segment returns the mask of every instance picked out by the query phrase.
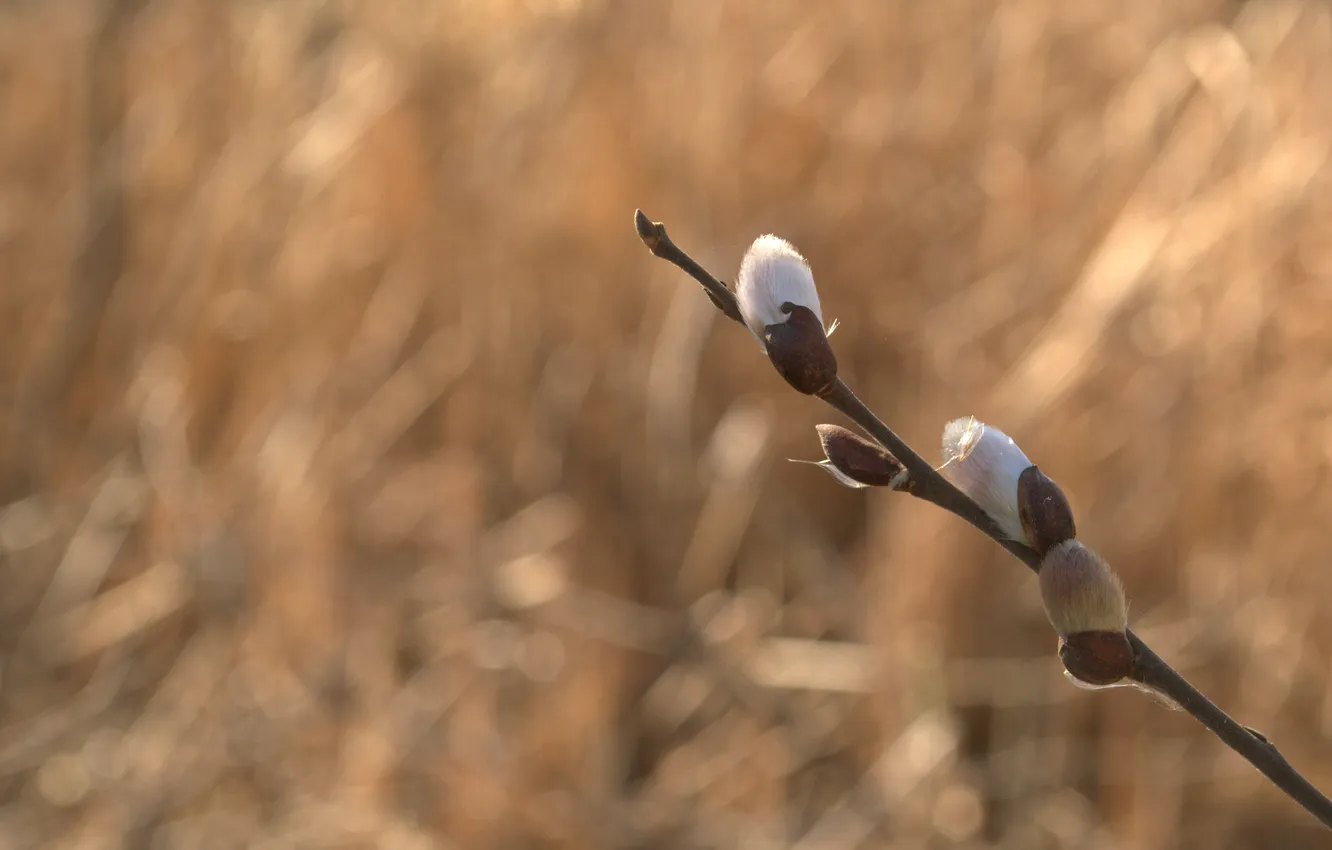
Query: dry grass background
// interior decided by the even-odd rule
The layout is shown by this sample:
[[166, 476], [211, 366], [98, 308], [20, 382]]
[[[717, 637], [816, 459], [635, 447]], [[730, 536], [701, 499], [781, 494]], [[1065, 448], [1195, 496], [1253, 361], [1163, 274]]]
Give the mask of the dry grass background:
[[972, 412], [1001, 426], [1066, 487], [1088, 538], [1125, 576], [1141, 635], [1239, 719], [1266, 731], [1323, 789], [1332, 789], [1332, 430], [1332, 104], [1332, 10], [1322, 0], [751, 2], [168, 0], [12, 0], [0, 5], [0, 649], [0, 847], [444, 847], [1157, 848], [1327, 847], [1325, 832], [1189, 719], [1124, 690], [1087, 694], [1061, 679], [1031, 575], [957, 520], [899, 495], [853, 493], [784, 457], [817, 457], [813, 425], [832, 414], [787, 390], [741, 330], [721, 324], [695, 285], [642, 250], [629, 221], [639, 205], [724, 278], [757, 233], [784, 234], [812, 259], [850, 383], [906, 438], [930, 451], [946, 418]]

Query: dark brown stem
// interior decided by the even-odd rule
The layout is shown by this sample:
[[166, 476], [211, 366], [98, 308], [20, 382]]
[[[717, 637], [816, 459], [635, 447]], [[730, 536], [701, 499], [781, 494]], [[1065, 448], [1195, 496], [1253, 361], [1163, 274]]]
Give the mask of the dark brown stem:
[[702, 285], [706, 293], [718, 309], [736, 322], [744, 324], [734, 293], [670, 240], [662, 223], [650, 221], [640, 209], [635, 211], [635, 224], [639, 237], [654, 255], [670, 262], [682, 269]]
[[[1332, 801], [1300, 774], [1265, 736], [1236, 722], [1199, 691], [1131, 631], [1128, 636], [1134, 652], [1134, 680], [1172, 700], [1268, 777], [1273, 783], [1326, 826], [1332, 829]], [[1006, 537], [983, 510], [947, 480], [888, 427], [839, 379], [820, 397], [848, 417], [901, 462], [910, 477], [906, 490], [955, 514], [989, 536], [1034, 571], [1039, 571], [1040, 558], [1035, 551]], [[701, 284], [718, 309], [737, 322], [743, 322], [734, 293], [671, 241], [663, 224], [649, 220], [640, 209], [634, 214], [637, 233], [654, 255], [678, 266]]]

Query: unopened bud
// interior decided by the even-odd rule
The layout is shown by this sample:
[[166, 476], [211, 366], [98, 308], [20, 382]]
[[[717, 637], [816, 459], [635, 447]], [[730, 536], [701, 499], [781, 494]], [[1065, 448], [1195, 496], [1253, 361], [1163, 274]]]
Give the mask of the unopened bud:
[[1067, 540], [1052, 547], [1043, 558], [1039, 575], [1040, 594], [1048, 617], [1061, 639], [1059, 653], [1066, 670], [1077, 679], [1092, 685], [1110, 684], [1128, 676], [1133, 672], [1133, 653], [1127, 638], [1127, 605], [1122, 584], [1102, 558], [1077, 540]]
[[942, 443], [944, 465], [938, 470], [953, 484], [981, 507], [1007, 537], [1027, 545], [1032, 543], [1024, 530], [1019, 508], [1018, 487], [1019, 478], [1032, 464], [1015, 442], [1000, 430], [986, 425], [973, 417], [963, 417], [950, 422], [945, 426]]
[[819, 394], [834, 386], [838, 364], [828, 341], [814, 279], [807, 262], [788, 242], [771, 234], [756, 239], [743, 258], [736, 284], [736, 298], [745, 324], [759, 341], [778, 371], [793, 388], [805, 394]]
[[1030, 466], [1019, 475], [1017, 492], [1020, 522], [1030, 546], [1043, 557], [1053, 546], [1076, 537], [1076, 530], [1071, 508], [1061, 488], [1036, 466]]
[[855, 488], [882, 486], [897, 488], [904, 486], [907, 480], [902, 464], [888, 451], [848, 429], [837, 425], [822, 424], [815, 427], [819, 434], [826, 459], [815, 464], [825, 469], [842, 484]]

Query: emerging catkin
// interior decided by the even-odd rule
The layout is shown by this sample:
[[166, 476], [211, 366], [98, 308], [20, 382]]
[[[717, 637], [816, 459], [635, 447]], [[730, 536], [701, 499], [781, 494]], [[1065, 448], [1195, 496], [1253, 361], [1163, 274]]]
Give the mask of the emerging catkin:
[[1061, 637], [1087, 632], [1124, 632], [1127, 627], [1127, 603], [1121, 582], [1102, 558], [1077, 540], [1068, 540], [1051, 548], [1043, 559], [1039, 577], [1041, 596], [1048, 618]]

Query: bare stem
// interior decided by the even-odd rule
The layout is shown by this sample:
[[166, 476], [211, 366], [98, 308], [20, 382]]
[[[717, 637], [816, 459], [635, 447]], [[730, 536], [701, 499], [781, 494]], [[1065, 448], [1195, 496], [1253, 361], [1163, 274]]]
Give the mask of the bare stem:
[[[1332, 828], [1332, 801], [1300, 774], [1265, 736], [1235, 721], [1213, 703], [1131, 631], [1127, 634], [1134, 651], [1134, 680], [1174, 701], [1327, 827]], [[1032, 549], [1005, 537], [988, 515], [909, 446], [856, 397], [850, 388], [839, 379], [821, 398], [853, 421], [902, 463], [911, 479], [905, 489], [915, 496], [935, 504], [959, 516], [986, 534], [1034, 571], [1039, 571], [1040, 558]], [[635, 214], [635, 226], [640, 237], [654, 255], [678, 266], [701, 284], [714, 304], [729, 318], [744, 324], [733, 292], [671, 241], [663, 224], [651, 221], [640, 209]]]

